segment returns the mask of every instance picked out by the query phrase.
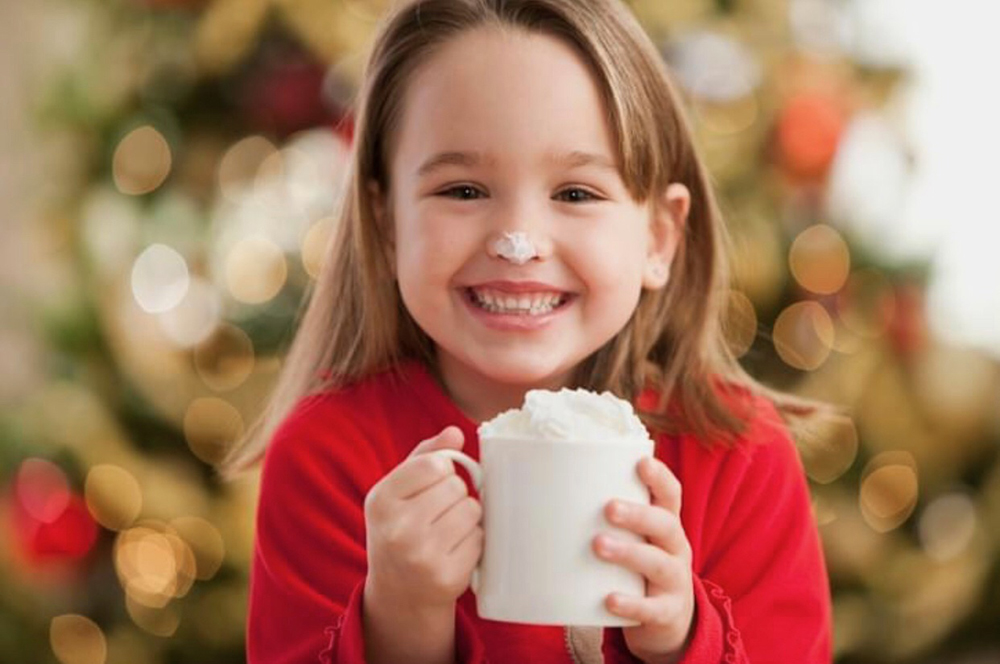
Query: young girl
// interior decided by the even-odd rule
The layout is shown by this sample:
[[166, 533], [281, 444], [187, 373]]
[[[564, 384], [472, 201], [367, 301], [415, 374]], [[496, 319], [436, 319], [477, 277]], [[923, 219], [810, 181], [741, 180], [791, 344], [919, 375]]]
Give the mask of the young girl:
[[[616, 0], [412, 0], [401, 4], [379, 29], [361, 91], [353, 166], [336, 237], [268, 412], [252, 439], [227, 459], [229, 473], [264, 458], [249, 604], [248, 653], [250, 663], [307, 662], [643, 662], [809, 664], [830, 661], [830, 601], [820, 546], [797, 453], [772, 404], [727, 354], [719, 332], [719, 297], [726, 287], [721, 219], [664, 65], [634, 17]], [[608, 611], [640, 622], [638, 626], [591, 631], [480, 620], [468, 583], [484, 546], [480, 504], [449, 461], [428, 452], [451, 447], [478, 458], [477, 423], [520, 404], [528, 388], [610, 390], [636, 404], [656, 438], [656, 454], [636, 469], [652, 496], [652, 505], [611, 502], [607, 519], [642, 536], [642, 544], [595, 536], [594, 554], [644, 575], [645, 597], [608, 596]]]

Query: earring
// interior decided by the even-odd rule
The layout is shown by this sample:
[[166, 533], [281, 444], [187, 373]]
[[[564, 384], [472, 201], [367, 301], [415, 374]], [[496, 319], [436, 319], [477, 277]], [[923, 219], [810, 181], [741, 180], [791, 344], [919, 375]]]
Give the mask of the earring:
[[523, 265], [537, 256], [537, 250], [525, 232], [505, 232], [494, 242], [492, 247], [496, 255], [516, 265]]

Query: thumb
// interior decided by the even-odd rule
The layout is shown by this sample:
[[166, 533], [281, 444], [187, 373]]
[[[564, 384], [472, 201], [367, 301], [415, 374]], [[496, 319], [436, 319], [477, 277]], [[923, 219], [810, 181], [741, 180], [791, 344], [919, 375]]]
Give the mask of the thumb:
[[461, 430], [457, 426], [451, 425], [444, 429], [438, 434], [421, 442], [411, 451], [410, 456], [414, 456], [431, 452], [443, 449], [451, 449], [460, 450], [464, 445], [464, 435]]

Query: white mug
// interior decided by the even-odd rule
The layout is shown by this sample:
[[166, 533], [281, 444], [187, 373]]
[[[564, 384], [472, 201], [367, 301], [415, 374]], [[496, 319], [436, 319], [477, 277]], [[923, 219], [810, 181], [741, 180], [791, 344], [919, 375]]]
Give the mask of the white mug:
[[601, 626], [629, 626], [639, 624], [612, 614], [604, 607], [607, 595], [614, 592], [641, 597], [646, 593], [642, 576], [614, 563], [602, 560], [593, 551], [593, 539], [601, 531], [631, 541], [643, 541], [639, 535], [611, 525], [604, 517], [606, 504], [613, 499], [649, 504], [649, 492], [637, 475], [637, 462], [653, 453], [653, 442], [638, 440], [607, 442], [532, 440], [491, 437], [480, 442], [481, 463], [456, 450], [440, 450], [433, 453], [447, 457], [467, 468], [479, 492], [483, 507], [484, 551], [472, 582], [480, 617], [493, 620], [542, 625]]

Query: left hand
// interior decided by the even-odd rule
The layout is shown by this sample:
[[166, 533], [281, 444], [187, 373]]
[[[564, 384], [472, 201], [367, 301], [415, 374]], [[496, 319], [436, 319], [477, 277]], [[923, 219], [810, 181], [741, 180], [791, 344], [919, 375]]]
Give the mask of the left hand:
[[692, 629], [694, 614], [694, 598], [691, 566], [692, 552], [680, 519], [681, 485], [667, 466], [656, 458], [644, 458], [638, 465], [639, 478], [650, 488], [651, 504], [647, 505], [619, 500], [609, 502], [605, 510], [606, 517], [614, 525], [634, 532], [644, 538], [645, 542], [633, 542], [603, 534], [594, 538], [594, 550], [599, 557], [641, 574], [646, 582], [646, 597], [633, 597], [612, 593], [606, 599], [606, 607], [612, 614], [639, 621], [641, 625], [623, 628], [624, 638], [632, 654], [647, 663], [668, 663], [680, 660]]

